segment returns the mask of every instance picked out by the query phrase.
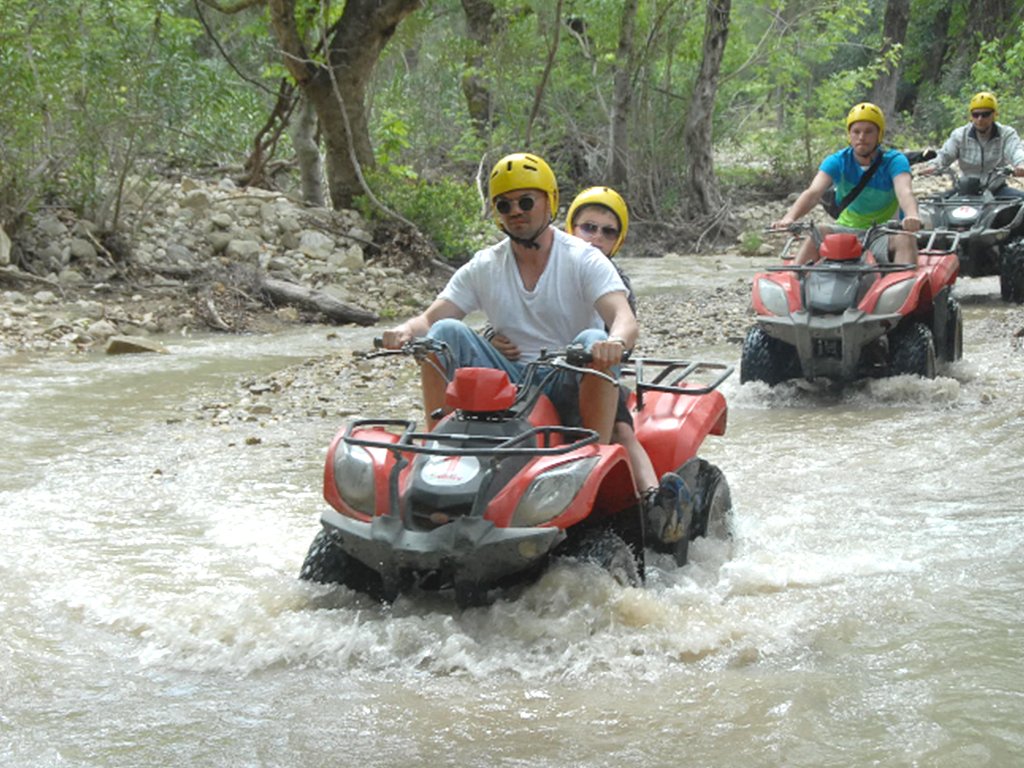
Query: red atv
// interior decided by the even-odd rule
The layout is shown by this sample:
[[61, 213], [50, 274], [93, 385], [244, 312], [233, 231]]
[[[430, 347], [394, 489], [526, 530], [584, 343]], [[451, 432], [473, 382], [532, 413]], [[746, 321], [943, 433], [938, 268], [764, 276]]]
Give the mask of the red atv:
[[[951, 244], [948, 234], [942, 236], [943, 247], [936, 247], [937, 236], [925, 234], [916, 265], [878, 264], [868, 246], [879, 236], [900, 233], [902, 229], [874, 226], [860, 238], [852, 234], [830, 234], [821, 239], [814, 224], [793, 224], [782, 254], [786, 264], [755, 275], [753, 282], [753, 306], [758, 320], [744, 340], [740, 368], [741, 382], [762, 381], [772, 385], [791, 379], [823, 379], [843, 383], [863, 378], [911, 374], [933, 379], [936, 374], [936, 358], [953, 363], [962, 357], [962, 321], [960, 305], [951, 293], [958, 274], [955, 237]], [[822, 258], [816, 263], [797, 266], [790, 261], [794, 244], [807, 235], [814, 238]]]
[[[417, 431], [413, 421], [397, 419], [355, 420], [332, 440], [324, 472], [324, 496], [329, 505], [300, 572], [300, 579], [341, 584], [386, 601], [414, 588], [433, 590], [452, 588], [458, 605], [481, 604], [491, 599], [491, 590], [535, 578], [553, 556], [565, 555], [600, 563], [623, 583], [638, 584], [643, 576], [645, 537], [644, 518], [625, 449], [619, 445], [600, 445], [595, 431], [561, 425], [555, 408], [542, 391], [547, 378], [564, 369], [583, 375], [604, 375], [588, 367], [589, 354], [573, 348], [531, 362], [523, 384], [514, 386], [505, 372], [484, 368], [460, 368], [446, 390], [446, 405], [453, 410], [430, 432]], [[713, 364], [635, 358], [629, 374], [636, 377], [635, 392], [630, 395], [637, 434], [659, 473], [674, 471], [681, 475], [693, 499], [688, 534], [679, 544], [661, 546], [685, 564], [688, 540], [705, 535], [728, 536], [732, 501], [722, 472], [696, 455], [706, 435], [725, 432], [727, 407], [718, 387], [733, 369]], [[448, 354], [444, 344], [424, 337], [399, 350], [368, 353], [413, 355], [421, 361]], [[711, 381], [694, 383], [700, 371]]]

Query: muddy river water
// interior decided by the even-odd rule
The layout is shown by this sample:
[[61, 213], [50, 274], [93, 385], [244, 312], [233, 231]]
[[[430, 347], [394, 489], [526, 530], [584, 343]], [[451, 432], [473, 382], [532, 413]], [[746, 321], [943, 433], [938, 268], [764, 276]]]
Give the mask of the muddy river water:
[[[443, 599], [415, 597], [384, 608], [348, 591], [299, 582], [295, 576], [317, 526], [323, 453], [338, 423], [321, 417], [219, 421], [188, 418], [190, 403], [214, 409], [240, 377], [267, 373], [337, 347], [365, 347], [374, 329], [343, 331], [328, 344], [324, 327], [270, 337], [166, 339], [171, 355], [142, 357], [9, 357], [0, 359], [5, 394], [0, 407], [0, 766], [625, 766], [1012, 766], [1024, 764], [1024, 557], [1024, 355], [997, 321], [1006, 312], [993, 279], [960, 281], [965, 313], [965, 359], [931, 381], [904, 379], [861, 384], [839, 393], [789, 386], [740, 385], [736, 374], [723, 386], [730, 408], [728, 433], [708, 441], [703, 455], [722, 468], [732, 488], [738, 533], [733, 552], [698, 543], [683, 569], [655, 559], [645, 589], [622, 588], [598, 570], [562, 564], [512, 600], [461, 611]], [[747, 262], [679, 257], [627, 265], [638, 291], [670, 290], [674, 281], [736, 281], [753, 272]], [[722, 345], [702, 356], [738, 364], [739, 347]]]

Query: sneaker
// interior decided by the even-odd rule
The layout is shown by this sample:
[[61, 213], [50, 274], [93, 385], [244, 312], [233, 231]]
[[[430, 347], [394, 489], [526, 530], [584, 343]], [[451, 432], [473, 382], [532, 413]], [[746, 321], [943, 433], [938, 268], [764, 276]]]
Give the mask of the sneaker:
[[658, 488], [646, 497], [646, 514], [649, 528], [663, 543], [670, 544], [680, 541], [687, 535], [692, 517], [692, 496], [683, 479], [675, 473], [666, 473], [662, 477]]

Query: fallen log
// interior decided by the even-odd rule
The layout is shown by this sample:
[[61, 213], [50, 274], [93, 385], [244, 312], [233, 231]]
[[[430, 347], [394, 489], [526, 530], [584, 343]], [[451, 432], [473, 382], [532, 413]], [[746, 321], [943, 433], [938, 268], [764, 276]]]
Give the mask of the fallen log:
[[22, 270], [14, 266], [4, 266], [0, 268], [0, 281], [9, 281], [15, 283], [24, 283], [47, 286], [64, 295], [63, 287], [57, 282]]
[[297, 284], [274, 278], [264, 277], [261, 282], [262, 291], [272, 302], [291, 305], [304, 309], [321, 313], [334, 322], [355, 323], [361, 325], [373, 325], [380, 319], [377, 314], [340, 300], [322, 291], [313, 290]]

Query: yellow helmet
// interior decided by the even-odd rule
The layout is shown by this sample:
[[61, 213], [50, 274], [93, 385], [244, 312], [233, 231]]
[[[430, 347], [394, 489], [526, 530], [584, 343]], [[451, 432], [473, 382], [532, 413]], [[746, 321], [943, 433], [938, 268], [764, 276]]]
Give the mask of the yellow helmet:
[[628, 230], [629, 220], [628, 208], [622, 196], [612, 188], [605, 186], [591, 187], [580, 192], [571, 203], [566, 218], [566, 231], [572, 234], [574, 227], [574, 221], [577, 214], [583, 207], [591, 205], [599, 205], [608, 209], [617, 217], [620, 231], [618, 236], [610, 251], [609, 256], [613, 255], [618, 251], [625, 239]]
[[998, 113], [998, 102], [996, 96], [990, 92], [983, 91], [975, 94], [972, 98], [969, 105], [969, 111], [980, 110], [990, 110], [994, 113]]
[[851, 125], [856, 122], [865, 121], [875, 124], [879, 129], [879, 144], [882, 142], [885, 131], [885, 118], [881, 109], [877, 106], [871, 103], [864, 102], [856, 105], [849, 111], [846, 120], [846, 128], [849, 133]]
[[497, 196], [519, 189], [538, 189], [546, 193], [549, 203], [551, 218], [557, 214], [559, 198], [557, 182], [553, 172], [546, 162], [538, 156], [527, 153], [513, 153], [502, 158], [494, 165], [489, 178], [489, 199], [492, 203]]

